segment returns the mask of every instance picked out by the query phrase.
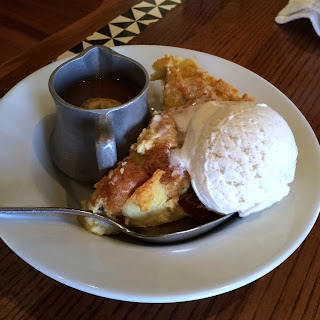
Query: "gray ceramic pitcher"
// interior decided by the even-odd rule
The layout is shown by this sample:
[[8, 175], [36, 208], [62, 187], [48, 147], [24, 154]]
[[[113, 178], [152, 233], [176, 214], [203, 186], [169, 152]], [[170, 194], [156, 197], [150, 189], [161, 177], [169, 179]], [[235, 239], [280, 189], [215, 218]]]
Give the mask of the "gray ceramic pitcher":
[[[59, 169], [72, 178], [80, 181], [91, 182], [98, 181], [110, 168], [114, 167], [118, 159], [122, 159], [129, 151], [130, 145], [135, 142], [138, 135], [147, 124], [150, 117], [147, 100], [149, 84], [149, 77], [147, 72], [141, 64], [108, 48], [100, 46], [94, 46], [88, 48], [79, 55], [58, 67], [51, 75], [49, 81], [49, 89], [57, 108], [57, 122], [50, 141], [50, 149], [52, 160]], [[60, 96], [64, 89], [81, 81], [104, 76], [111, 73], [119, 74], [134, 82], [141, 90], [138, 95], [126, 103], [111, 109], [86, 110], [75, 106], [63, 100]]]

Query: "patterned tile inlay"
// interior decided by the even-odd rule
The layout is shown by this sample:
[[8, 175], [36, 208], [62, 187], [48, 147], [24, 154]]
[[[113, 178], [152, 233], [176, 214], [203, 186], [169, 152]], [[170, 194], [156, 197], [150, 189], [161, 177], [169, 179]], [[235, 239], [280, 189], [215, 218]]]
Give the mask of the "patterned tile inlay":
[[57, 60], [62, 59], [80, 52], [91, 45], [101, 45], [109, 47], [118, 46], [126, 44], [132, 39], [146, 28], [150, 24], [156, 22], [168, 13], [173, 8], [185, 0], [145, 0], [135, 5], [125, 13], [112, 20], [112, 21], [102, 28], [60, 56], [59, 56]]

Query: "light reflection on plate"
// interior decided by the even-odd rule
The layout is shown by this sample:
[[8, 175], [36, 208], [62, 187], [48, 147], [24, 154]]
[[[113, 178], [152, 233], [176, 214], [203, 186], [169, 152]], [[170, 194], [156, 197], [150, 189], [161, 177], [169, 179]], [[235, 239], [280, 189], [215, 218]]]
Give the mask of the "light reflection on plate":
[[[51, 278], [77, 289], [97, 295], [122, 300], [145, 302], [172, 302], [198, 299], [223, 293], [235, 289], [259, 278], [283, 262], [303, 241], [313, 226], [319, 211], [320, 179], [320, 155], [318, 143], [309, 125], [295, 106], [280, 92], [269, 83], [253, 73], [228, 61], [206, 54], [184, 49], [155, 46], [122, 46], [114, 49], [139, 61], [151, 72], [151, 65], [157, 59], [168, 53], [186, 58], [195, 56], [197, 63], [215, 77], [223, 79], [239, 89], [241, 93], [246, 92], [260, 102], [266, 103], [282, 115], [289, 124], [295, 136], [299, 151], [296, 177], [289, 195], [279, 203], [264, 211], [244, 219], [239, 219], [205, 236], [190, 242], [166, 246], [154, 246], [116, 238], [93, 236], [81, 228], [73, 218], [51, 217], [47, 219], [1, 219], [0, 234], [9, 247], [28, 263]], [[80, 200], [87, 198], [91, 191], [91, 187], [73, 182], [58, 172], [51, 163], [47, 148], [47, 142], [55, 121], [55, 108], [47, 87], [48, 76], [62, 62], [57, 62], [39, 70], [21, 82], [2, 99], [0, 107], [0, 166], [1, 170], [0, 199], [2, 206], [64, 206], [79, 207]], [[159, 84], [152, 83], [149, 102], [157, 108], [161, 103], [161, 88]]]

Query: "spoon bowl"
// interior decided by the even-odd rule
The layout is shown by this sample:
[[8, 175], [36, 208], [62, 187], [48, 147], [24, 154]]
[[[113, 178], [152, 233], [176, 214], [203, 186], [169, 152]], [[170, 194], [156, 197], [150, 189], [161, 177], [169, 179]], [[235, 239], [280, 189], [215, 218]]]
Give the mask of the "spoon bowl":
[[8, 215], [13, 215], [20, 214], [18, 215], [29, 214], [43, 215], [62, 214], [83, 216], [85, 217], [94, 218], [100, 221], [108, 223], [123, 233], [129, 236], [149, 243], [168, 244], [188, 240], [201, 235], [220, 225], [231, 218], [236, 213], [229, 214], [211, 222], [187, 230], [157, 235], [146, 235], [134, 231], [107, 217], [83, 210], [78, 209], [54, 207], [2, 207], [0, 210], [0, 216], [6, 217]]

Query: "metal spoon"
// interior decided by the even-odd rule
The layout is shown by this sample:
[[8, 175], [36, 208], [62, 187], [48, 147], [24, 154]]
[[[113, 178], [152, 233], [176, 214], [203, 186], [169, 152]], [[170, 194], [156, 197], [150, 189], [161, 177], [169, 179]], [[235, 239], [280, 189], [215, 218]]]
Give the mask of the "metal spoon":
[[2, 207], [0, 210], [0, 214], [35, 214], [39, 215], [62, 214], [67, 214], [78, 215], [97, 219], [98, 220], [109, 223], [120, 231], [128, 235], [128, 236], [136, 238], [140, 240], [152, 243], [168, 244], [191, 239], [204, 233], [216, 227], [227, 220], [232, 217], [236, 213], [229, 214], [222, 217], [216, 220], [190, 229], [166, 234], [156, 235], [146, 235], [133, 231], [122, 225], [105, 216], [98, 215], [91, 212], [77, 209], [54, 207]]

